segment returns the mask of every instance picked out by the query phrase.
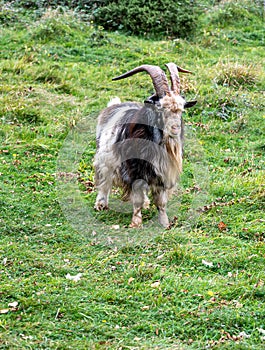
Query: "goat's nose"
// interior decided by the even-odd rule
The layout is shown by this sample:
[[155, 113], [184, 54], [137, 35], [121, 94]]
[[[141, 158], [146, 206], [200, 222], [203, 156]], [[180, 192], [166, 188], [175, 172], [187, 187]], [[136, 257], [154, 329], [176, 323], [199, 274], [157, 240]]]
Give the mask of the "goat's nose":
[[178, 134], [180, 132], [181, 126], [175, 124], [171, 126], [171, 130], [174, 135]]

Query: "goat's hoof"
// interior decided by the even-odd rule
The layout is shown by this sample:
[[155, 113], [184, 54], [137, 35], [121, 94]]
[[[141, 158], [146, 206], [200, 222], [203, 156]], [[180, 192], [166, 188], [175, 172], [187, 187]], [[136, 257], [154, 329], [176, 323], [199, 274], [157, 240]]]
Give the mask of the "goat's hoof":
[[161, 224], [164, 228], [168, 228], [170, 224], [167, 216], [161, 216], [160, 218], [159, 216], [159, 220], [160, 226]]
[[129, 227], [132, 228], [138, 228], [142, 226], [142, 219], [139, 217], [133, 217], [132, 221]]
[[134, 222], [133, 222], [128, 226], [131, 228], [140, 228], [142, 225], [142, 223], [138, 224]]
[[165, 223], [160, 222], [161, 226], [162, 226], [166, 229], [168, 229], [170, 227], [170, 223], [169, 222], [165, 222]]
[[109, 209], [107, 204], [104, 202], [105, 203], [101, 202], [97, 202], [94, 207], [95, 210], [98, 211], [108, 210]]

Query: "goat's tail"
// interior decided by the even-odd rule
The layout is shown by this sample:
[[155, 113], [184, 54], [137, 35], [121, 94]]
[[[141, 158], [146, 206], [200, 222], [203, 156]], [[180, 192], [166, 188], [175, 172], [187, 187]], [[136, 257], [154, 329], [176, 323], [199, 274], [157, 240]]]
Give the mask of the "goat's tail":
[[113, 105], [120, 104], [121, 102], [120, 98], [119, 97], [115, 97], [111, 99], [107, 105], [107, 107], [109, 107]]

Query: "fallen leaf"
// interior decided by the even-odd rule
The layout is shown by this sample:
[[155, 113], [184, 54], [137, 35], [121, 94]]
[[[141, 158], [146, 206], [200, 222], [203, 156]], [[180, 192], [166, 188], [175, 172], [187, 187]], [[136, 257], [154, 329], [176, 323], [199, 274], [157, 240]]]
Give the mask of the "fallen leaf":
[[263, 280], [259, 280], [254, 286], [256, 288], [263, 286], [264, 286], [264, 281]]
[[1, 309], [0, 312], [0, 314], [5, 314], [9, 312], [9, 309]]
[[21, 339], [28, 340], [32, 340], [33, 338], [33, 336], [27, 336], [23, 334], [21, 334], [19, 335], [23, 338]]
[[253, 254], [249, 256], [248, 257], [249, 260], [255, 257], [259, 257], [258, 256], [257, 254]]
[[40, 296], [41, 295], [45, 294], [45, 291], [43, 290], [36, 292], [36, 295]]
[[203, 298], [203, 295], [199, 294], [194, 294], [193, 297], [196, 297]]
[[220, 223], [219, 221], [218, 228], [221, 232], [222, 231], [226, 230], [227, 226], [222, 220]]
[[128, 280], [128, 284], [131, 284], [134, 280], [136, 278], [130, 277]]
[[232, 302], [235, 307], [238, 308], [242, 308], [243, 306], [244, 305], [236, 300], [233, 300]]
[[144, 311], [146, 310], [149, 310], [150, 308], [150, 306], [144, 306], [140, 309]]
[[158, 288], [160, 284], [160, 281], [155, 281], [157, 282], [152, 283], [151, 286], [153, 288]]
[[202, 264], [203, 264], [208, 267], [213, 267], [213, 263], [211, 262], [205, 261], [207, 260], [202, 260]]
[[9, 303], [8, 306], [12, 308], [16, 308], [18, 306], [18, 302], [14, 301], [16, 302]]
[[238, 336], [238, 337], [243, 338], [250, 338], [251, 336], [252, 335], [248, 335], [245, 331], [243, 331], [239, 333]]
[[165, 253], [162, 254], [158, 256], [157, 257], [158, 260], [160, 260], [164, 257]]
[[67, 278], [65, 279], [73, 280], [71, 281], [77, 282], [81, 279], [82, 275], [81, 273], [76, 274], [78, 275], [72, 276], [68, 273], [65, 277]]
[[263, 335], [265, 335], [265, 330], [261, 328], [258, 328], [258, 331]]

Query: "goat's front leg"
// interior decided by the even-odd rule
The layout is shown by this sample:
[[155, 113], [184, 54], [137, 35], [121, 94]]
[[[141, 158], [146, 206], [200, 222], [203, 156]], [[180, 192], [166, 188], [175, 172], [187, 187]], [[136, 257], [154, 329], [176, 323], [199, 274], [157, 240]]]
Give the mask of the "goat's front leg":
[[108, 204], [109, 196], [111, 190], [112, 184], [112, 171], [106, 167], [102, 167], [99, 171], [96, 167], [96, 186], [98, 190], [98, 192], [94, 208], [98, 211], [105, 210], [109, 209], [108, 208]]
[[98, 211], [107, 210], [108, 208], [108, 201], [110, 190], [111, 189], [103, 188], [99, 190], [96, 200], [94, 208]]
[[153, 190], [153, 199], [156, 206], [158, 210], [158, 219], [160, 224], [164, 227], [168, 227], [169, 223], [168, 217], [166, 211], [166, 206], [168, 198], [168, 194], [167, 191], [161, 188], [156, 188], [154, 192]]
[[142, 208], [148, 208], [150, 203], [150, 202], [147, 196], [148, 191], [148, 187], [147, 183], [143, 180], [136, 180], [133, 184], [132, 189], [131, 198], [133, 205], [133, 213], [132, 220], [130, 226], [131, 227], [140, 227], [142, 224], [142, 216], [141, 212]]

